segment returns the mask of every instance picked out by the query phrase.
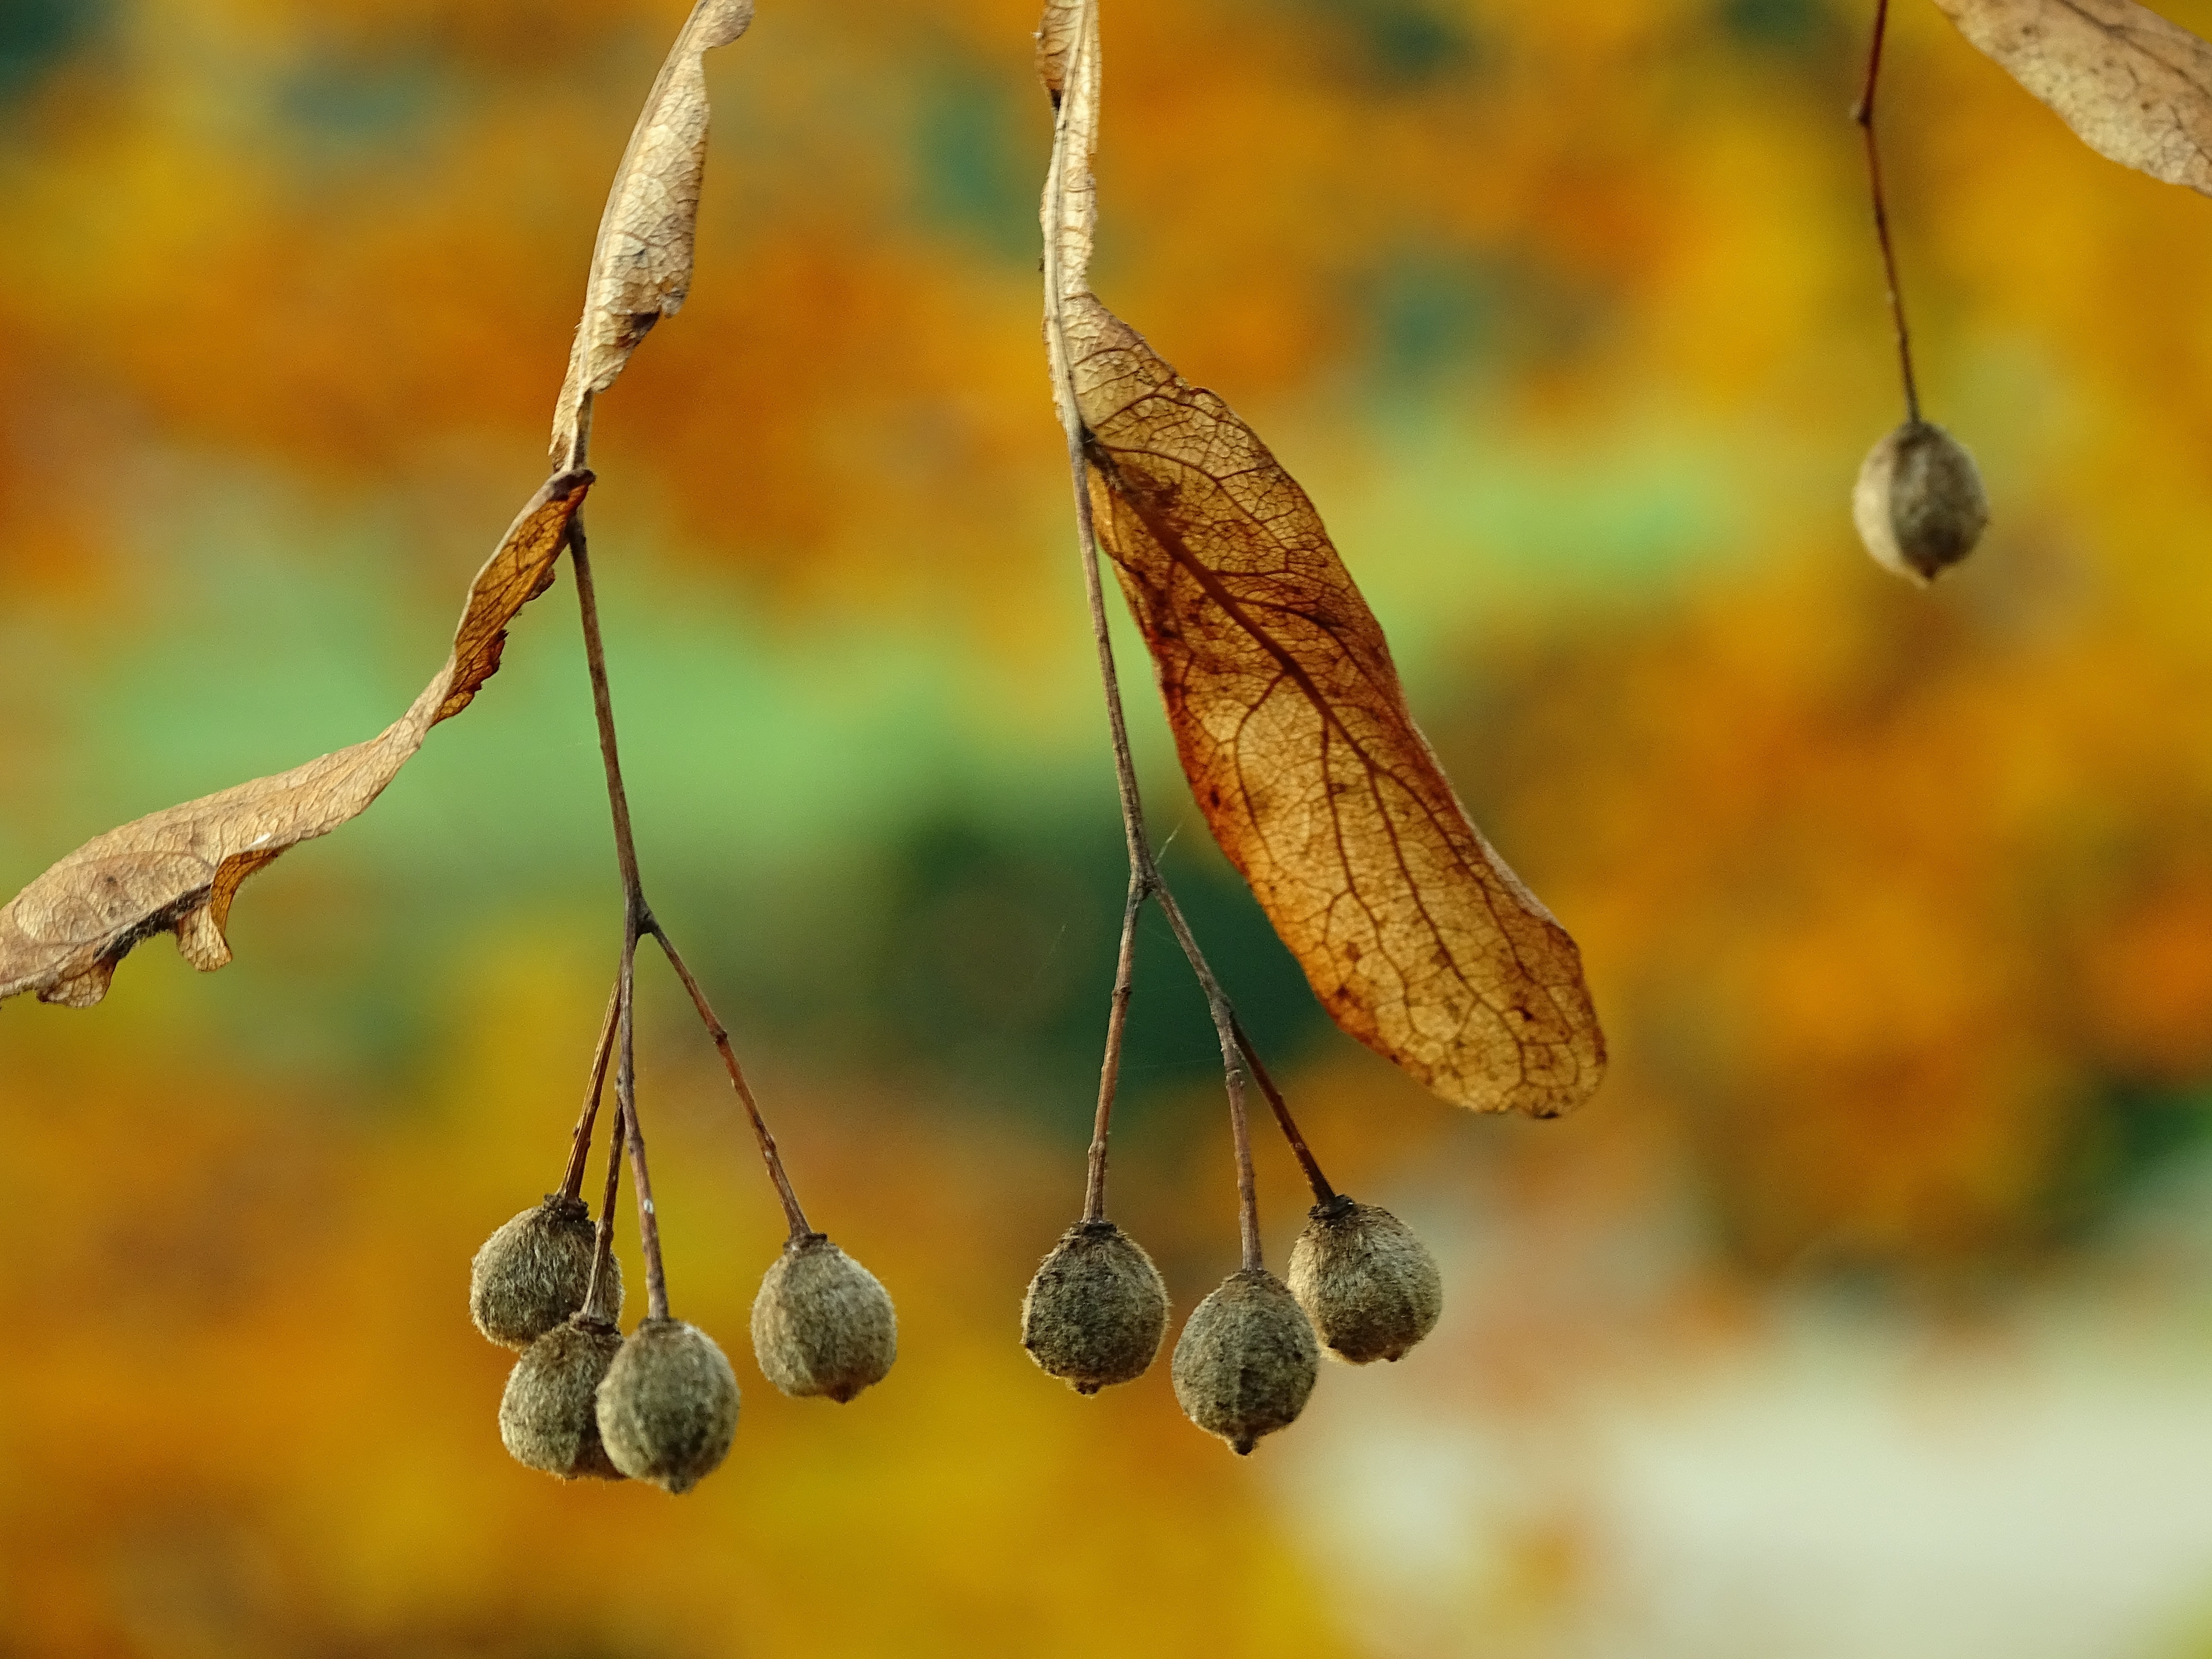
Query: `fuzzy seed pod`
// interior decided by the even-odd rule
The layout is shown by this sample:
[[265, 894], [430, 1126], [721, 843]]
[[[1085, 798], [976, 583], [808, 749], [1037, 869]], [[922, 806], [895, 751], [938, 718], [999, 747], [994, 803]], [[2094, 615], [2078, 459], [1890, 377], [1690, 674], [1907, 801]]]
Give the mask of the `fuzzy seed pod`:
[[1970, 554], [1990, 520], [1988, 503], [1979, 474], [1969, 453], [1941, 426], [1910, 419], [1878, 441], [1863, 463], [1853, 494], [1853, 518], [1868, 551], [1882, 566], [1923, 586]]
[[1103, 1220], [1071, 1226], [1042, 1264], [1028, 1288], [1023, 1305], [1023, 1344], [1037, 1364], [1083, 1395], [1136, 1378], [1150, 1367], [1164, 1338], [1169, 1305], [1165, 1283], [1146, 1252], [1111, 1222]]
[[597, 1423], [595, 1392], [623, 1342], [615, 1325], [578, 1314], [532, 1342], [511, 1370], [498, 1416], [502, 1443], [517, 1462], [566, 1480], [586, 1477], [617, 1480], [624, 1477], [607, 1456]]
[[[522, 1349], [582, 1309], [588, 1291], [595, 1249], [595, 1231], [586, 1206], [580, 1200], [549, 1194], [540, 1206], [517, 1215], [498, 1229], [478, 1250], [471, 1265], [471, 1315], [478, 1329], [492, 1341]], [[622, 1297], [618, 1267], [611, 1261], [608, 1318], [618, 1318]]]
[[896, 1357], [896, 1322], [891, 1298], [873, 1275], [820, 1233], [790, 1242], [765, 1273], [751, 1313], [751, 1331], [757, 1359], [764, 1376], [783, 1393], [794, 1397], [824, 1395], [843, 1404], [885, 1376]]
[[1301, 1413], [1316, 1379], [1319, 1357], [1312, 1327], [1286, 1286], [1262, 1268], [1235, 1273], [1200, 1304], [1186, 1323], [1173, 1355], [1172, 1378], [1178, 1402], [1194, 1425], [1225, 1440], [1238, 1455], [1249, 1455], [1259, 1437], [1286, 1427]]
[[728, 1453], [737, 1424], [740, 1396], [734, 1374], [721, 1350], [703, 1331], [681, 1320], [647, 1318], [620, 1348], [596, 1390], [597, 1424], [607, 1454], [620, 1473], [681, 1495], [720, 1466]]
[[1390, 1212], [1341, 1197], [1312, 1208], [1309, 1224], [1294, 1244], [1290, 1258], [1287, 1286], [1305, 1312], [1324, 1348], [1334, 1358], [1359, 1365], [1380, 1359], [1395, 1361], [1433, 1329], [1441, 1311], [1442, 1280], [1437, 1263], [1413, 1233]]

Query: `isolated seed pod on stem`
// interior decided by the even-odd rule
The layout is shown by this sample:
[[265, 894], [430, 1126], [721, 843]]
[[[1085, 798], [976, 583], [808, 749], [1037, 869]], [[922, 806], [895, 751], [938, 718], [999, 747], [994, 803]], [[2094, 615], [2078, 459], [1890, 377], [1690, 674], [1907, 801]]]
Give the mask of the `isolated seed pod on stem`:
[[1080, 1222], [1068, 1230], [1044, 1260], [1027, 1289], [1023, 1305], [1023, 1344], [1038, 1366], [1084, 1395], [1137, 1378], [1151, 1366], [1164, 1338], [1169, 1306], [1165, 1283], [1148, 1255], [1111, 1221]]
[[1313, 1329], [1290, 1290], [1263, 1268], [1249, 1268], [1231, 1275], [1194, 1309], [1178, 1340], [1172, 1360], [1172, 1377], [1178, 1402], [1194, 1425], [1224, 1439], [1238, 1455], [1249, 1455], [1258, 1439], [1287, 1426], [1301, 1413], [1317, 1377], [1318, 1353]]
[[739, 1410], [739, 1391], [733, 1372], [720, 1347], [700, 1328], [673, 1318], [647, 1318], [620, 1347], [597, 1390], [596, 1413], [600, 1435], [611, 1460], [620, 1473], [680, 1495], [721, 1464], [732, 1444]]
[[1884, 567], [1923, 586], [1971, 553], [1990, 520], [1988, 503], [1979, 474], [1969, 453], [1941, 426], [1910, 418], [1879, 441], [1864, 460], [1853, 493], [1853, 519], [1869, 554]]
[[1308, 1224], [1292, 1247], [1286, 1280], [1289, 1289], [1308, 1316], [1322, 1345], [1333, 1357], [1356, 1364], [1399, 1358], [1432, 1330], [1441, 1312], [1442, 1278], [1436, 1261], [1415, 1235], [1390, 1212], [1340, 1196], [1313, 1207]]
[[501, 1441], [516, 1461], [563, 1479], [586, 1477], [616, 1480], [624, 1478], [605, 1453], [597, 1421], [596, 1391], [623, 1343], [620, 1332], [612, 1323], [580, 1313], [537, 1340], [523, 1353], [510, 1373], [498, 1414]]
[[[579, 1199], [552, 1194], [539, 1206], [518, 1214], [495, 1231], [477, 1252], [471, 1263], [471, 1315], [478, 1329], [489, 1340], [510, 1347], [523, 1348], [581, 1310], [589, 1287], [596, 1237], [588, 1207]], [[610, 1316], [619, 1316], [621, 1292], [618, 1272], [611, 1290]]]
[[875, 1277], [821, 1233], [810, 1233], [789, 1242], [765, 1274], [751, 1312], [751, 1332], [760, 1369], [778, 1390], [792, 1397], [824, 1396], [843, 1404], [885, 1376], [896, 1358], [896, 1320], [891, 1298]]

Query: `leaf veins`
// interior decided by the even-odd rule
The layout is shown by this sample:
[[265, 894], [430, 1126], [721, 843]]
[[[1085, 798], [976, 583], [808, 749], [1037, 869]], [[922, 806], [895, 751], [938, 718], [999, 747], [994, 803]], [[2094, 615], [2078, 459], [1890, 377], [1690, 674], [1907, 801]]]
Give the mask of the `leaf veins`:
[[1058, 107], [1054, 157], [1042, 210], [1055, 394], [1083, 453], [1094, 526], [1148, 646], [1183, 768], [1212, 830], [1338, 1024], [1456, 1104], [1549, 1117], [1579, 1104], [1601, 1080], [1606, 1051], [1574, 941], [1490, 848], [1460, 803], [1409, 712], [1384, 636], [1303, 489], [1220, 398], [1185, 380], [1087, 289], [1097, 214], [1091, 160], [1096, 146], [1099, 81], [1096, 3], [1053, 0], [1039, 34], [1040, 71]]
[[1967, 40], [2061, 118], [2089, 147], [2106, 157], [2160, 179], [2212, 195], [2212, 46], [2132, 0], [1936, 0]]
[[1185, 380], [1092, 296], [1066, 305], [1066, 335], [1084, 422], [1095, 524], [1151, 652], [1182, 765], [1211, 826], [1338, 1024], [1457, 1104], [1552, 1116], [1580, 1103], [1601, 1080], [1605, 1053], [1575, 944], [1474, 827], [1409, 713], [1384, 637], [1303, 490], [1221, 399]]

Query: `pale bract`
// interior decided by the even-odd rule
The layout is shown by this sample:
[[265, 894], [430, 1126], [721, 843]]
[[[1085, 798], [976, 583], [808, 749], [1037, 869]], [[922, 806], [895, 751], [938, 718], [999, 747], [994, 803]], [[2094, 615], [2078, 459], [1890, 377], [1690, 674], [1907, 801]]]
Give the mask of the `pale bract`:
[[2212, 45], [2132, 0], [1936, 0], [1966, 39], [2065, 121], [2088, 146], [2102, 155], [2164, 181], [2212, 194]]
[[611, 386], [639, 343], [659, 320], [680, 310], [690, 283], [709, 121], [702, 54], [740, 38], [753, 18], [752, 0], [699, 0], [672, 47], [638, 117], [608, 197], [594, 245], [586, 295], [553, 423], [552, 452], [556, 466], [580, 465], [588, 443], [591, 398]]

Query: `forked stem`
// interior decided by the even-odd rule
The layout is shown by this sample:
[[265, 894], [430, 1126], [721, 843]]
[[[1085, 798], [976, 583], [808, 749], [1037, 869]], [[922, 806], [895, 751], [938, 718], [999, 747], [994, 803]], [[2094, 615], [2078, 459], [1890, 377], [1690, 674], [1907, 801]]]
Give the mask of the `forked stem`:
[[1882, 258], [1909, 420], [1917, 424], [1921, 417], [1908, 331], [1887, 213], [1875, 120], [1876, 95], [1885, 39], [1888, 0], [1876, 0], [1867, 69], [1862, 93], [1851, 115], [1863, 131], [1874, 220]]
[[795, 1239], [810, 1231], [776, 1147], [729, 1042], [728, 1033], [663, 926], [655, 916], [643, 892], [620, 761], [595, 586], [581, 513], [569, 523], [568, 549], [576, 579], [590, 678], [624, 896], [624, 945], [617, 996], [620, 1010], [617, 1094], [639, 1194], [641, 1243], [645, 1249], [653, 1317], [667, 1316], [665, 1283], [641, 1129], [635, 1112], [632, 1060], [635, 946], [648, 934], [658, 943], [684, 985], [724, 1062], [751, 1127]]

